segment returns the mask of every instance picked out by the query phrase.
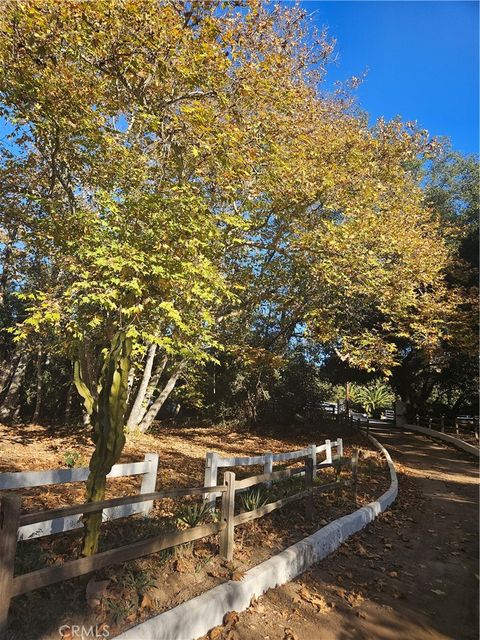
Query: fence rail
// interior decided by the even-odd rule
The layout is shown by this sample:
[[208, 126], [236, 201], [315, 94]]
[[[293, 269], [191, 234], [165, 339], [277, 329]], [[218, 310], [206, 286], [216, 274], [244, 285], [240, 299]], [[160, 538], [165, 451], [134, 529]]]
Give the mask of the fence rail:
[[[140, 494], [130, 497], [129, 501], [119, 502], [103, 510], [103, 520], [117, 519], [136, 514], [148, 515], [152, 509], [153, 503], [149, 494], [155, 491], [158, 466], [158, 454], [148, 452], [142, 462], [115, 464], [107, 476], [108, 479], [142, 475]], [[47, 485], [80, 482], [85, 482], [90, 472], [88, 468], [73, 468], [28, 472], [12, 472], [0, 473], [0, 490], [14, 490], [37, 487]], [[79, 516], [74, 515], [84, 513], [79, 511], [66, 512], [62, 515], [58, 515], [54, 512], [49, 520], [41, 519], [31, 521], [21, 518], [21, 525], [18, 531], [18, 539], [23, 540], [35, 538], [71, 530], [82, 526]]]
[[146, 499], [150, 501], [171, 497], [179, 497], [191, 495], [202, 495], [208, 492], [221, 492], [225, 491], [225, 487], [221, 485], [213, 487], [202, 487], [180, 488], [145, 494], [132, 495], [95, 502], [74, 505], [51, 510], [27, 513], [20, 516], [20, 525], [27, 525], [45, 521], [46, 517], [53, 519], [70, 515], [92, 513], [104, 510], [113, 507], [128, 504], [138, 503]]
[[[255, 476], [236, 481], [235, 472], [227, 471], [224, 475], [224, 485], [219, 485], [174, 489], [124, 497], [33, 513], [21, 514], [21, 498], [16, 495], [6, 494], [0, 497], [0, 635], [6, 627], [9, 606], [11, 598], [33, 590], [87, 574], [105, 567], [125, 562], [219, 533], [219, 553], [229, 561], [234, 557], [234, 527], [263, 516], [291, 503], [304, 499], [306, 518], [313, 518], [313, 494], [352, 486], [356, 502], [358, 451], [355, 451], [350, 461], [340, 456], [326, 465], [324, 461], [317, 464], [312, 458], [313, 448], [328, 451], [328, 445], [317, 447], [313, 445], [304, 451], [304, 466], [297, 468], [285, 469]], [[94, 512], [146, 500], [150, 502], [167, 497], [178, 497], [188, 495], [218, 494], [222, 496], [220, 518], [218, 522], [198, 526], [182, 531], [174, 531], [142, 540], [90, 556], [69, 561], [61, 565], [44, 568], [14, 577], [14, 564], [18, 535], [21, 528], [60, 517]], [[274, 501], [247, 512], [235, 515], [235, 503], [236, 493], [264, 482], [270, 483], [302, 475], [306, 484], [301, 491]], [[327, 466], [335, 468], [336, 474], [335, 482], [315, 486], [314, 479], [317, 471]], [[351, 479], [341, 480], [341, 470], [350, 464]], [[335, 445], [343, 452], [343, 444], [337, 441]]]
[[[204, 484], [209, 487], [217, 485], [218, 469], [223, 468], [231, 468], [241, 466], [252, 466], [263, 465], [264, 469], [264, 474], [269, 474], [273, 472], [273, 463], [284, 462], [301, 459], [307, 456], [311, 458], [315, 469], [317, 468], [317, 454], [325, 453], [325, 460], [322, 461], [321, 465], [328, 465], [332, 463], [332, 449], [336, 449], [336, 457], [343, 457], [343, 442], [340, 437], [335, 441], [326, 440], [323, 445], [312, 444], [302, 449], [290, 452], [277, 453], [267, 452], [261, 455], [249, 456], [222, 457], [215, 452], [206, 452]], [[215, 501], [219, 494], [211, 493], [205, 496], [205, 500], [213, 509]]]
[[469, 433], [473, 433], [478, 442], [479, 436], [479, 420], [478, 416], [456, 416], [453, 418], [447, 419], [444, 415], [438, 416], [422, 416], [418, 414], [415, 417], [415, 423], [416, 425], [438, 430], [443, 433], [448, 432], [455, 432], [458, 436], [461, 430], [468, 431]]

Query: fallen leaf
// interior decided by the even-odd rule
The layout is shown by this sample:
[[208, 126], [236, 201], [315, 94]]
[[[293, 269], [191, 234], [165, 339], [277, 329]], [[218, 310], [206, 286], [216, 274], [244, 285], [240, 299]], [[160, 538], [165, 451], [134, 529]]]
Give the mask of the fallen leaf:
[[238, 623], [239, 619], [239, 614], [235, 611], [230, 611], [225, 614], [225, 615], [223, 619], [223, 624], [226, 626], [231, 626], [231, 627]]
[[220, 626], [218, 626], [209, 631], [209, 640], [216, 640], [220, 639], [223, 633], [223, 628]]
[[142, 598], [141, 604], [141, 608], [143, 609], [148, 608], [152, 608], [153, 603], [152, 600], [151, 596], [147, 593], [145, 593]]

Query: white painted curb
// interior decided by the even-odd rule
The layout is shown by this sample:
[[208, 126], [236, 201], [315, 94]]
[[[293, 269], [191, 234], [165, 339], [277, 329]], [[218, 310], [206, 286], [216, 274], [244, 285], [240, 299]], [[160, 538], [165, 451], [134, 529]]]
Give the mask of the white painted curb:
[[225, 613], [234, 610], [239, 612], [249, 608], [252, 598], [262, 595], [269, 589], [286, 583], [305, 571], [313, 564], [324, 558], [338, 548], [348, 537], [362, 529], [371, 522], [394, 501], [398, 493], [398, 483], [394, 465], [388, 452], [374, 437], [368, 436], [372, 443], [379, 448], [386, 458], [390, 473], [391, 481], [389, 489], [375, 501], [350, 514], [336, 520], [275, 556], [247, 571], [242, 581], [230, 581], [220, 585], [170, 610], [156, 616], [136, 626], [117, 636], [118, 640], [194, 640], [208, 633], [211, 628], [222, 624]]
[[414, 425], [407, 424], [402, 428], [405, 430], [421, 433], [433, 438], [439, 439], [449, 443], [460, 449], [477, 457], [480, 457], [480, 452], [479, 448], [451, 435], [427, 428]]

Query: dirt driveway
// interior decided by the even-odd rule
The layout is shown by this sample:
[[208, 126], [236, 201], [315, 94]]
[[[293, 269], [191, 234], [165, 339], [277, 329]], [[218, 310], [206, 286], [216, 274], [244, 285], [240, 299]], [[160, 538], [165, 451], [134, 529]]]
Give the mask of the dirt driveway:
[[400, 495], [393, 507], [365, 530], [352, 538], [337, 552], [292, 582], [268, 593], [242, 614], [233, 629], [225, 630], [221, 637], [244, 640], [418, 640], [434, 639], [476, 640], [478, 636], [478, 483], [477, 462], [467, 455], [422, 436], [377, 427], [371, 431], [389, 450], [399, 471]]

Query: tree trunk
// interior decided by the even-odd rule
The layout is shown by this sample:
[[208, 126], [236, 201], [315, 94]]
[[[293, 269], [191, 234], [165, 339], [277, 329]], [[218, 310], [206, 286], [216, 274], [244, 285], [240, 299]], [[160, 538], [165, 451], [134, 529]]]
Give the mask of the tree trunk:
[[65, 412], [64, 421], [66, 425], [70, 424], [72, 404], [73, 392], [74, 383], [70, 383], [69, 387], [68, 388], [66, 399]]
[[161, 360], [157, 365], [154, 370], [150, 380], [141, 408], [139, 416], [137, 422], [136, 427], [142, 422], [149, 407], [153, 395], [158, 386], [161, 376], [168, 362], [168, 356], [164, 355]]
[[[82, 553], [83, 556], [89, 556], [97, 553], [101, 525], [102, 521], [102, 511], [99, 512], [87, 514], [82, 518], [84, 526], [84, 533]], [[103, 469], [99, 474], [91, 470], [89, 478], [87, 482], [87, 487], [86, 498], [87, 502], [94, 502], [103, 500], [105, 498], [106, 480], [106, 473]]]
[[15, 408], [18, 397], [24, 377], [29, 358], [29, 355], [25, 352], [23, 352], [20, 357], [1, 407], [0, 410], [0, 421], [7, 421], [11, 420], [15, 412]]
[[174, 388], [176, 383], [188, 361], [184, 360], [177, 364], [174, 368], [170, 377], [157, 398], [149, 408], [139, 426], [140, 431], [144, 433], [149, 429], [154, 419]]
[[9, 362], [4, 362], [1, 369], [0, 374], [0, 395], [4, 393], [7, 389], [10, 378], [13, 372], [17, 366], [21, 355], [19, 351], [15, 350]]
[[153, 343], [148, 346], [147, 356], [141, 381], [131, 410], [127, 422], [127, 429], [131, 429], [137, 426], [141, 418], [140, 416], [144, 400], [151, 377], [152, 373], [153, 365], [157, 348], [156, 344]]
[[32, 420], [35, 424], [38, 421], [40, 413], [42, 401], [42, 393], [43, 387], [42, 383], [43, 365], [43, 350], [41, 346], [39, 346], [37, 354], [36, 369], [36, 400], [34, 412]]

